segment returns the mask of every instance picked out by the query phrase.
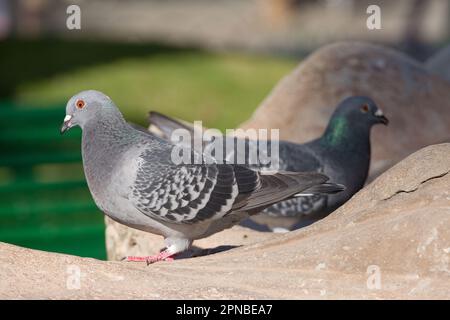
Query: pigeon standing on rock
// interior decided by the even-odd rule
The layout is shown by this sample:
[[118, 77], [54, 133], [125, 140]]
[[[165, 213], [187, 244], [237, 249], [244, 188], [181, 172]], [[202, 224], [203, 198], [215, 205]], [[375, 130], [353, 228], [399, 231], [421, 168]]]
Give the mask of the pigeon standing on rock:
[[[371, 149], [370, 144], [370, 132], [373, 125], [381, 123], [388, 124], [388, 120], [372, 99], [362, 96], [352, 96], [343, 100], [336, 108], [323, 135], [317, 139], [304, 144], [299, 144], [286, 141], [279, 141], [279, 169], [294, 172], [319, 172], [328, 176], [332, 182], [345, 185], [345, 191], [337, 193], [335, 188], [328, 189], [324, 186], [306, 191], [300, 196], [277, 203], [265, 209], [262, 214], [252, 216], [251, 220], [257, 223], [257, 225], [245, 221], [244, 225], [261, 230], [266, 228], [280, 232], [287, 231], [308, 225], [326, 216], [353, 196], [356, 192], [362, 188], [367, 178], [370, 162]], [[149, 119], [150, 124], [156, 126], [162, 136], [166, 139], [170, 139], [175, 129], [182, 128], [193, 132], [196, 128], [155, 112], [151, 112]], [[250, 144], [249, 148], [257, 146], [257, 144]], [[237, 139], [232, 136], [225, 139]]]
[[[91, 90], [82, 92], [72, 97], [67, 103], [65, 119], [61, 128], [61, 134], [76, 125], [82, 127], [82, 152], [83, 166], [89, 189], [96, 204], [104, 213], [114, 220], [133, 228], [161, 235], [165, 238], [166, 249], [155, 256], [143, 257], [128, 257], [128, 261], [146, 261], [150, 263], [162, 260], [170, 260], [177, 254], [189, 248], [194, 240], [206, 237], [229, 227], [277, 202], [292, 197], [306, 189], [321, 185], [329, 179], [321, 173], [295, 173], [285, 172], [265, 175], [242, 166], [230, 164], [219, 164], [206, 161], [195, 164], [174, 164], [172, 150], [174, 145], [162, 139], [136, 129], [125, 121], [121, 113], [110, 98], [98, 91]], [[203, 160], [206, 156], [191, 150], [192, 159]]]

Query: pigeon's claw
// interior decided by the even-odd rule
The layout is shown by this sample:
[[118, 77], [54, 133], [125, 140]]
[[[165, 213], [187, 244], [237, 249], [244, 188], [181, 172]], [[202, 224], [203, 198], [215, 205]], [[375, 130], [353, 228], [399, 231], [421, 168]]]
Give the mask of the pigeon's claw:
[[148, 257], [144, 256], [143, 257], [139, 256], [127, 256], [123, 258], [122, 261], [131, 262], [145, 262]]
[[172, 253], [166, 250], [163, 251], [156, 255], [150, 256], [128, 256], [124, 258], [125, 261], [130, 262], [145, 262], [148, 264], [147, 265], [160, 261], [173, 261], [174, 259], [175, 254]]
[[148, 266], [149, 265], [159, 261], [173, 261], [174, 259], [175, 254], [167, 250], [163, 250], [165, 251], [161, 251], [159, 254], [152, 256], [147, 257], [146, 261]]

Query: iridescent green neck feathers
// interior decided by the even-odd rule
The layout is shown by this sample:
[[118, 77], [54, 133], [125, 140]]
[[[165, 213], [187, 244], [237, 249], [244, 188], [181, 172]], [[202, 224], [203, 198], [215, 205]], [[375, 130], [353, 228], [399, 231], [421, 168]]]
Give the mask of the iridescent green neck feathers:
[[327, 144], [333, 146], [341, 144], [343, 142], [345, 142], [348, 137], [349, 133], [349, 127], [348, 120], [344, 117], [338, 116], [334, 116], [331, 120], [323, 136], [323, 138]]

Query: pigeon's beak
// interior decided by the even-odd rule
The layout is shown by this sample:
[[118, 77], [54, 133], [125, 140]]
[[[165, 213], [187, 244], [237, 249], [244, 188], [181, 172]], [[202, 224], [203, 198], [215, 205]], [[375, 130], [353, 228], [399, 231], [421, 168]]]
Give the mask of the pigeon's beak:
[[389, 121], [385, 116], [381, 110], [382, 109], [378, 109], [375, 113], [374, 115], [377, 117], [379, 123], [381, 123], [385, 125], [388, 125]]
[[379, 118], [381, 123], [385, 125], [388, 125], [389, 123], [388, 117], [387, 119], [385, 116], [380, 116]]
[[60, 132], [62, 134], [64, 133], [72, 127], [71, 118], [72, 120], [72, 115], [66, 115], [63, 121], [63, 123], [61, 127]]

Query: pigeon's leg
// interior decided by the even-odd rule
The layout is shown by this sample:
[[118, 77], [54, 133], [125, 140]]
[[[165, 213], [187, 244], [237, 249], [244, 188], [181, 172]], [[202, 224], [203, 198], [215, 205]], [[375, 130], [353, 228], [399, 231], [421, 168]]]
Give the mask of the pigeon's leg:
[[147, 262], [147, 264], [150, 264], [159, 261], [170, 261], [174, 260], [174, 255], [176, 254], [173, 254], [166, 249], [155, 255], [149, 256], [128, 256], [124, 258], [125, 261], [130, 262]]
[[146, 257], [146, 261], [147, 265], [160, 261], [173, 261], [176, 254], [172, 254], [169, 250], [170, 249], [165, 249], [158, 254], [153, 256]]
[[160, 261], [170, 261], [174, 260], [175, 256], [180, 253], [188, 249], [192, 245], [192, 240], [181, 238], [167, 237], [169, 238], [165, 238], [166, 249], [156, 256], [147, 260], [147, 265]]
[[121, 260], [123, 260], [129, 262], [145, 262], [150, 259], [153, 259], [160, 255], [162, 253], [158, 253], [160, 254], [149, 256], [127, 256]]
[[190, 247], [192, 243], [192, 240], [183, 239], [177, 238], [166, 238], [165, 241], [167, 246], [166, 249], [155, 255], [151, 256], [146, 256], [142, 257], [136, 256], [128, 256], [124, 259], [129, 262], [147, 262], [147, 265], [160, 261], [173, 261], [176, 255], [184, 251]]

